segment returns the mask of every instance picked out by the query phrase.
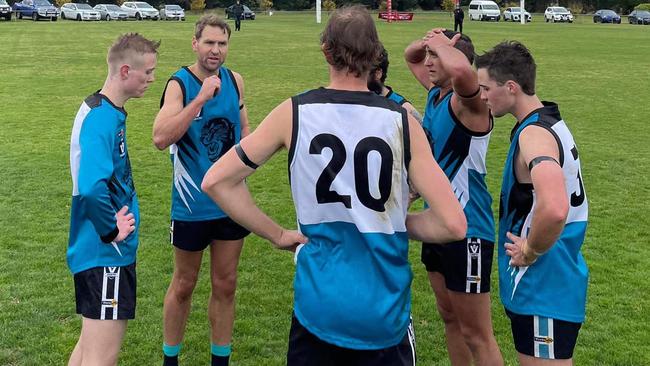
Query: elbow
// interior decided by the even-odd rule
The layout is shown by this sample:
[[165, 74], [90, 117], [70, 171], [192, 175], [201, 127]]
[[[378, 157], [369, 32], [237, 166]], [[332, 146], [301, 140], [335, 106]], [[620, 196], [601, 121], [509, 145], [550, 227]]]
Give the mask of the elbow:
[[154, 133], [152, 140], [154, 145], [157, 149], [162, 151], [163, 150], [169, 146], [169, 145], [165, 140], [164, 142], [163, 138], [155, 134]]
[[540, 216], [543, 217], [543, 221], [553, 226], [560, 226], [564, 225], [568, 216], [569, 205], [567, 200], [557, 200], [540, 208]]
[[465, 215], [461, 212], [456, 219], [449, 223], [449, 234], [452, 241], [456, 241], [461, 240], [465, 238], [467, 233], [467, 223]]

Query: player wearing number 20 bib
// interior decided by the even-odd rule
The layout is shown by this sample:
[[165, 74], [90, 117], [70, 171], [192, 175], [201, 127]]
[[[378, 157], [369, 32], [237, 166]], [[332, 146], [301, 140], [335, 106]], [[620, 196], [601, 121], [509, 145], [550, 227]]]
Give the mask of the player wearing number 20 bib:
[[411, 271], [408, 261], [408, 241], [405, 224], [408, 199], [407, 167], [410, 157], [408, 122], [406, 112], [396, 103], [370, 92], [346, 91], [320, 88], [293, 97], [293, 132], [289, 156], [290, 183], [301, 233], [311, 239], [298, 254], [295, 281], [295, 317], [309, 331], [325, 342], [346, 348], [361, 350], [381, 349], [396, 345], [404, 338], [409, 324]]
[[[536, 110], [531, 113], [513, 128], [511, 143], [504, 170], [501, 194], [498, 256], [501, 300], [508, 311], [518, 314], [536, 315], [580, 324], [584, 321], [588, 276], [588, 270], [584, 259], [580, 251], [585, 235], [587, 225], [588, 205], [582, 182], [578, 151], [571, 133], [563, 120], [555, 103], [544, 102], [544, 107]], [[514, 166], [516, 155], [519, 149], [519, 136], [524, 129], [532, 125], [539, 126], [548, 130], [556, 139], [560, 154], [560, 161], [570, 205], [566, 223], [558, 240], [546, 254], [538, 258], [534, 265], [526, 267], [514, 267], [509, 265], [510, 258], [505, 253], [504, 244], [509, 241], [506, 236], [507, 231], [526, 238], [531, 223], [535, 202], [535, 195], [532, 184], [523, 184], [516, 181]]]

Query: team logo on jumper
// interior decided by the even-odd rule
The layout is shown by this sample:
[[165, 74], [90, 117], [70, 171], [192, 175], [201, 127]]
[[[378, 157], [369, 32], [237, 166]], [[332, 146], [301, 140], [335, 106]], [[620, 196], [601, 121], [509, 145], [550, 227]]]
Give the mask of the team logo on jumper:
[[120, 157], [124, 157], [126, 153], [125, 140], [125, 136], [124, 129], [120, 129], [118, 133], [118, 137], [119, 141], [118, 144], [119, 149]]
[[535, 342], [540, 343], [550, 344], [554, 342], [553, 338], [546, 336], [535, 336], [534, 339]]
[[201, 135], [200, 139], [207, 150], [209, 159], [213, 162], [218, 159], [234, 145], [235, 141], [235, 131], [234, 126], [228, 119], [220, 117], [211, 120], [204, 125], [201, 131]]

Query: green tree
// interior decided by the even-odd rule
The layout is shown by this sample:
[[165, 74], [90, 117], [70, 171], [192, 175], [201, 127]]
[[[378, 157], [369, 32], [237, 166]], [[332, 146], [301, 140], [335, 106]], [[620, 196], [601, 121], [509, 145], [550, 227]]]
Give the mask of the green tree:
[[443, 0], [442, 3], [442, 9], [445, 11], [449, 12], [453, 12], [453, 11], [455, 7], [455, 1], [453, 0]]
[[202, 11], [205, 9], [206, 5], [205, 0], [192, 0], [190, 5], [191, 9], [191, 10], [198, 11]]
[[261, 0], [260, 3], [260, 8], [265, 11], [269, 10], [273, 7], [273, 3], [272, 0]]
[[322, 6], [323, 10], [330, 11], [332, 11], [336, 9], [336, 3], [332, 0], [325, 0], [322, 2]]

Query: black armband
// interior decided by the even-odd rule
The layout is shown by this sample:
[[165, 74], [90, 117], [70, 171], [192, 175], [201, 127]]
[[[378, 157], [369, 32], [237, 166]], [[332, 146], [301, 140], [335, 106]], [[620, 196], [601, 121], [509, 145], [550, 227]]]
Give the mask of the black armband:
[[462, 95], [458, 93], [456, 93], [460, 98], [467, 99], [471, 99], [475, 97], [480, 94], [481, 90], [481, 89], [480, 85], [477, 90], [475, 92], [468, 96]]
[[531, 161], [528, 166], [530, 172], [531, 170], [538, 164], [544, 161], [552, 161], [559, 165], [558, 161], [554, 158], [549, 156], [538, 156], [531, 160]]
[[100, 236], [100, 239], [105, 243], [111, 243], [118, 235], [119, 234], [119, 230], [117, 226], [111, 231], [111, 232], [106, 235]]
[[258, 165], [251, 161], [246, 154], [242, 148], [238, 143], [234, 147], [237, 154], [241, 161], [247, 166], [255, 170], [256, 169], [258, 168]]

